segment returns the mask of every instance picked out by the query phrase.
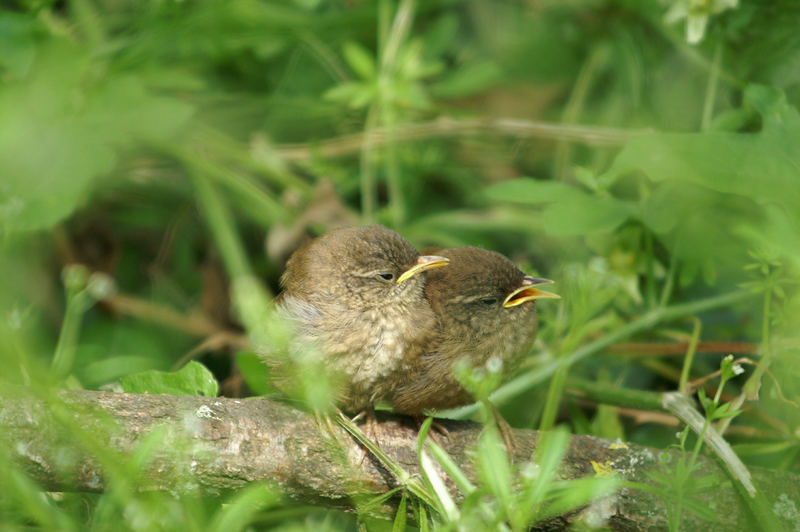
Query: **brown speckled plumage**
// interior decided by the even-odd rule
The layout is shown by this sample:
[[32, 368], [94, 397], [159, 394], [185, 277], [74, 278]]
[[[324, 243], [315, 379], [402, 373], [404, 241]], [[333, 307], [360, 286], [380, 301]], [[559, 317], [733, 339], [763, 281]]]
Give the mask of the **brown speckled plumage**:
[[413, 367], [387, 397], [397, 412], [419, 416], [423, 410], [448, 408], [468, 403], [473, 400], [453, 376], [453, 366], [459, 358], [466, 357], [474, 367], [484, 365], [492, 356], [502, 361], [506, 371], [512, 369], [532, 346], [537, 330], [537, 317], [534, 300], [507, 308], [502, 304], [511, 293], [529, 283], [539, 281], [528, 277], [506, 258], [497, 253], [474, 247], [462, 247], [435, 251], [451, 260], [449, 267], [429, 272], [425, 292], [439, 323], [437, 336], [417, 359]]
[[294, 253], [281, 280], [284, 290], [277, 302], [296, 327], [295, 347], [300, 350], [314, 344], [321, 351], [325, 367], [341, 376], [345, 387], [336, 404], [345, 411], [356, 412], [370, 407], [395, 385], [396, 375], [410, 370], [423, 346], [428, 344], [435, 331], [436, 319], [424, 295], [425, 274], [417, 274], [400, 283], [396, 282], [400, 275], [415, 265], [420, 256], [419, 252], [397, 233], [379, 225], [338, 230], [321, 236]]

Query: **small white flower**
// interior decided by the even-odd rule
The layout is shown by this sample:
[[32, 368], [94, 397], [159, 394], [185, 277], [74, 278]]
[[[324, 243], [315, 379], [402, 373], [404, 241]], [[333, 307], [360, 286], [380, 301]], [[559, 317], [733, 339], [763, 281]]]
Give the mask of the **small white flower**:
[[741, 365], [740, 364], [736, 364], [732, 366], [732, 370], [735, 375], [740, 375], [744, 373], [745, 371]]

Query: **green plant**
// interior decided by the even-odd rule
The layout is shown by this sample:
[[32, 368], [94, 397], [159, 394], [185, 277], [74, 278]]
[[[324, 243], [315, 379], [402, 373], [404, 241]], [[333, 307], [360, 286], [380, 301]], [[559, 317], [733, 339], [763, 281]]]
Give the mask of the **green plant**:
[[[307, 237], [341, 224], [378, 222], [391, 225], [419, 247], [477, 245], [502, 252], [531, 273], [555, 279], [563, 302], [541, 307], [538, 341], [518, 374], [504, 384], [483, 380], [477, 395], [490, 397], [512, 424], [617, 437], [660, 448], [672, 444], [674, 430], [653, 416], [643, 425], [632, 420], [659, 409], [659, 392], [703, 385], [720, 367], [719, 353], [734, 353], [747, 374], [726, 381], [722, 397], [707, 389], [705, 420], [742, 463], [796, 473], [800, 467], [798, 341], [800, 246], [798, 8], [795, 2], [588, 1], [522, 3], [510, 0], [340, 2], [241, 0], [218, 3], [88, 0], [17, 0], [0, 7], [0, 390], [36, 394], [58, 415], [57, 433], [66, 443], [95, 455], [110, 474], [103, 494], [54, 494], [43, 491], [0, 451], [0, 523], [7, 529], [353, 529], [357, 520], [335, 509], [294, 504], [263, 486], [217, 497], [143, 491], [135, 471], [61, 407], [57, 392], [65, 387], [240, 396], [273, 392], [255, 349], [286, 354], [290, 332], [270, 308], [286, 256]], [[489, 428], [478, 449], [480, 481], [466, 483], [461, 464], [451, 464], [435, 445], [425, 444], [427, 479], [404, 477], [403, 489], [386, 495], [405, 508], [390, 525], [371, 519], [369, 501], [356, 502], [366, 527], [404, 529], [411, 514], [422, 529], [479, 526], [518, 529], [609, 488], [600, 481], [570, 484], [552, 473], [563, 449], [558, 431], [528, 466], [507, 464]], [[695, 514], [712, 518], [692, 497], [709, 486], [685, 480], [693, 460], [708, 444], [683, 432], [680, 465], [668, 464], [661, 485], [675, 528]], [[321, 410], [334, 386], [300, 365], [295, 397]], [[437, 462], [461, 488], [464, 500], [435, 489]], [[144, 465], [162, 440], [156, 435], [135, 452], [135, 464]], [[478, 405], [449, 414], [489, 418]], [[578, 388], [593, 398], [575, 399]]]
[[744, 372], [741, 366], [733, 363], [733, 356], [729, 355], [722, 360], [720, 371], [720, 382], [713, 398], [707, 397], [704, 389], [698, 389], [698, 398], [705, 414], [704, 424], [696, 439], [691, 451], [687, 451], [687, 440], [691, 430], [688, 425], [677, 434], [678, 442], [674, 447], [680, 451], [675, 463], [670, 463], [673, 455], [666, 453], [661, 454], [661, 471], [647, 472], [648, 476], [657, 482], [660, 488], [658, 492], [667, 502], [667, 517], [670, 531], [680, 531], [681, 513], [685, 510], [711, 522], [718, 522], [718, 518], [712, 509], [692, 498], [718, 488], [722, 481], [713, 475], [698, 477], [697, 459], [702, 449], [706, 432], [713, 422], [734, 417], [743, 412], [731, 407], [731, 403], [721, 403], [722, 392], [727, 381]]

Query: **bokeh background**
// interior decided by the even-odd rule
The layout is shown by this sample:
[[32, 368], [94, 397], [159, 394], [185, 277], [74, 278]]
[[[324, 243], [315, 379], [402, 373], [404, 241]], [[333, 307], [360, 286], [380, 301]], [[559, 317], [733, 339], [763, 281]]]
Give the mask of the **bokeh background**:
[[[397, 230], [417, 246], [478, 245], [504, 253], [529, 273], [554, 278], [562, 300], [540, 303], [540, 338], [500, 407], [513, 426], [537, 428], [562, 424], [574, 431], [664, 448], [676, 443], [678, 424], [611, 395], [629, 389], [662, 392], [696, 382], [714, 396], [721, 357], [731, 353], [746, 371], [726, 385], [724, 399], [749, 398], [725, 434], [745, 463], [795, 471], [800, 467], [798, 394], [800, 214], [800, 7], [791, 0], [527, 0], [231, 1], [15, 0], [0, 6], [0, 385], [149, 391], [138, 379], [145, 371], [176, 371], [192, 359], [208, 367], [222, 394], [237, 397], [271, 393], [267, 373], [247, 342], [271, 339], [258, 311], [279, 290], [278, 279], [288, 255], [309, 237], [342, 225], [381, 223]], [[61, 499], [1, 486], [3, 519], [17, 527], [37, 521], [12, 502], [27, 493], [69, 528], [109, 528], [97, 506], [129, 503], [123, 496]], [[354, 518], [319, 508], [296, 509], [253, 526], [352, 528]], [[188, 511], [169, 514], [159, 526], [185, 526]], [[569, 357], [597, 340], [608, 344], [584, 357]], [[625, 335], [625, 327], [649, 315], [660, 318]], [[588, 383], [599, 385], [590, 398], [572, 392]], [[121, 526], [135, 530], [143, 522], [127, 516]], [[687, 369], [686, 351], [698, 352]]]

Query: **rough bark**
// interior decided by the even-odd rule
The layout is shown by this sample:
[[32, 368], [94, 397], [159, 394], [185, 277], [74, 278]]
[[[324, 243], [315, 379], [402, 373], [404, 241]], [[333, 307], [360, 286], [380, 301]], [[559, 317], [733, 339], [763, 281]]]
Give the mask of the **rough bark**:
[[[381, 493], [397, 486], [396, 479], [338, 426], [336, 439], [322, 429], [311, 415], [266, 398], [235, 399], [182, 396], [121, 394], [89, 391], [62, 392], [57, 400], [45, 400], [24, 395], [0, 398], [0, 442], [17, 464], [49, 491], [103, 491], [113, 474], [108, 465], [117, 459], [123, 465], [145, 440], [154, 448], [140, 470], [144, 488], [174, 491], [200, 489], [212, 492], [238, 488], [255, 481], [269, 481], [294, 498], [341, 507], [351, 506], [353, 491]], [[635, 445], [613, 445], [607, 440], [586, 436], [573, 436], [565, 462], [564, 475], [571, 478], [596, 474], [596, 464], [604, 464], [625, 479], [653, 485], [645, 473], [657, 469], [660, 451]], [[600, 512], [613, 530], [666, 530], [664, 501], [654, 494], [623, 488], [618, 494], [586, 511]], [[722, 486], [702, 496], [705, 504], [711, 506], [722, 522], [713, 526], [684, 513], [684, 529], [740, 530], [748, 522], [745, 508], [715, 462], [703, 457], [698, 475], [717, 474]], [[379, 446], [411, 474], [419, 472], [416, 450], [416, 425], [401, 417], [381, 417]], [[800, 477], [783, 472], [753, 469], [754, 481], [775, 504], [774, 511], [787, 522], [800, 503]], [[450, 435], [438, 438], [451, 457], [475, 481], [470, 451], [482, 427], [470, 422], [442, 421]], [[517, 465], [530, 459], [538, 437], [533, 430], [515, 430], [514, 460]], [[551, 529], [566, 525], [575, 515], [544, 525]], [[460, 497], [456, 486], [449, 485], [454, 497]]]

